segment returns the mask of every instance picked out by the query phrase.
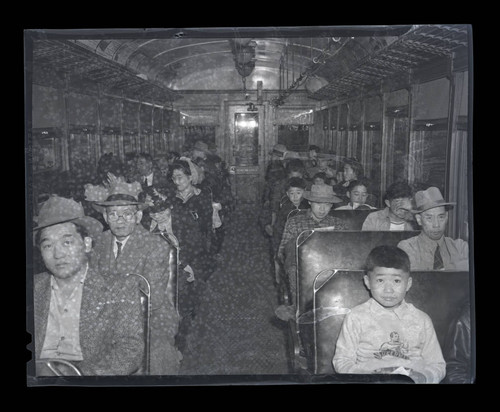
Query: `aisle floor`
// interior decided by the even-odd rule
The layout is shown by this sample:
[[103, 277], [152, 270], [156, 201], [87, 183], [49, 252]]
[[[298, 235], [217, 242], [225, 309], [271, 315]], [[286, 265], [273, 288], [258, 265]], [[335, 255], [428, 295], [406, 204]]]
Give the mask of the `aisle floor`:
[[187, 337], [187, 345], [181, 367], [180, 375], [242, 375], [265, 374], [289, 374], [286, 351], [286, 325], [274, 316], [274, 310], [278, 304], [278, 299], [267, 241], [258, 226], [258, 211], [255, 207], [241, 206], [234, 211], [226, 228], [226, 235], [221, 254], [223, 258], [208, 283], [208, 289]]

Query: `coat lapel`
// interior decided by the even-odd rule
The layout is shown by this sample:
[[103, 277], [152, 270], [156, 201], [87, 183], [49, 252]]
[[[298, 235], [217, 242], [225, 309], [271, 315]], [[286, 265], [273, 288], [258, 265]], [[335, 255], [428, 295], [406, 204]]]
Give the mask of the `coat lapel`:
[[45, 338], [48, 320], [48, 316], [50, 307], [51, 290], [50, 285], [51, 275], [48, 273], [43, 273], [35, 275], [34, 288], [34, 306], [35, 348], [36, 358], [38, 358], [41, 352]]

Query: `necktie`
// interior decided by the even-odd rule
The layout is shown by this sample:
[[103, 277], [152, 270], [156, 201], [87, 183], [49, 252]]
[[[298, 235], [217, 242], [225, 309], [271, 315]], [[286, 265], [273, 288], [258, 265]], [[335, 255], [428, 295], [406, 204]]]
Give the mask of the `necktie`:
[[444, 267], [442, 257], [440, 251], [440, 247], [441, 246], [437, 245], [434, 255], [434, 262], [433, 269], [438, 270], [444, 269]]
[[122, 243], [118, 241], [116, 241], [117, 247], [117, 251], [116, 258], [117, 260], [119, 256], [120, 256], [122, 247]]
[[144, 179], [144, 186], [147, 187], [148, 187], [148, 180], [146, 176]]

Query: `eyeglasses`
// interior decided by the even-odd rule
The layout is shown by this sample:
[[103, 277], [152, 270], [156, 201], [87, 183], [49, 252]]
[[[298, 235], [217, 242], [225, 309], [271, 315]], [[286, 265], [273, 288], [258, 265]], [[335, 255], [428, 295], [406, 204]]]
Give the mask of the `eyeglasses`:
[[134, 217], [137, 212], [130, 211], [126, 211], [121, 214], [116, 213], [118, 212], [113, 211], [108, 213], [107, 214], [109, 221], [113, 222], [118, 221], [118, 220], [121, 216], [124, 220], [129, 222], [133, 220]]

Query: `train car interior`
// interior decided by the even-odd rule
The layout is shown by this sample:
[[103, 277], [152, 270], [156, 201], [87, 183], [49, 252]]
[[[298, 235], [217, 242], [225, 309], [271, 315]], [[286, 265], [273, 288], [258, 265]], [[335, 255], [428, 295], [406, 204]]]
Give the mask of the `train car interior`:
[[[119, 164], [129, 184], [139, 175], [137, 159], [151, 159], [156, 170], [177, 185], [171, 167], [177, 160], [188, 158], [197, 172], [198, 182], [210, 182], [206, 156], [217, 164], [224, 183], [210, 188], [213, 241], [210, 247], [210, 276], [179, 347], [182, 355], [177, 377], [198, 377], [201, 382], [262, 382], [301, 382], [315, 376], [323, 382], [346, 382], [413, 383], [402, 374], [336, 374], [332, 365], [335, 343], [345, 312], [370, 297], [361, 279], [364, 261], [371, 249], [380, 244], [394, 245], [421, 232], [418, 224], [413, 231], [392, 233], [361, 230], [368, 215], [388, 208], [387, 191], [397, 182], [407, 182], [416, 192], [434, 186], [453, 207], [448, 210], [446, 236], [471, 244], [472, 238], [472, 29], [468, 24], [419, 24], [407, 25], [129, 29], [50, 29], [25, 31], [25, 107], [27, 287], [32, 287], [32, 277], [47, 270], [42, 255], [33, 243], [31, 231], [45, 202], [55, 195], [81, 202], [86, 213], [101, 221], [105, 231], [112, 223], [95, 212], [87, 190], [89, 184], [97, 185], [101, 162], [106, 158]], [[290, 291], [285, 266], [277, 263], [278, 238], [272, 209], [270, 167], [281, 161], [284, 182], [288, 166], [301, 161], [306, 194], [317, 190], [316, 177], [327, 181], [341, 201], [330, 209], [328, 217], [345, 223], [344, 230], [308, 229], [289, 247], [295, 259], [296, 290]], [[408, 300], [437, 319], [440, 344], [444, 347], [445, 331], [451, 327], [451, 318], [466, 295], [473, 311], [473, 257], [469, 269], [436, 274], [426, 270], [417, 273]], [[348, 209], [352, 205], [353, 189], [347, 186], [345, 162], [356, 161], [367, 181], [364, 205], [358, 210], [335, 210], [340, 203]], [[183, 252], [183, 238], [180, 234], [180, 258], [172, 259], [176, 306], [182, 315], [184, 284], [191, 286]], [[316, 310], [334, 306], [332, 296], [343, 295], [344, 310], [321, 318]], [[149, 233], [165, 227], [151, 221], [156, 212], [144, 210], [142, 224]], [[277, 315], [277, 308], [295, 303], [294, 316], [284, 319]], [[169, 244], [176, 248], [176, 222]], [[154, 358], [148, 359], [146, 371], [155, 370]], [[314, 282], [326, 272], [331, 275], [319, 285]], [[195, 151], [204, 152], [202, 163], [195, 161]], [[283, 190], [278, 209], [288, 200]], [[194, 282], [198, 281], [196, 265], [192, 263]], [[446, 317], [438, 317], [444, 304]], [[314, 314], [307, 322], [301, 315]], [[317, 213], [306, 208], [304, 215]]]

